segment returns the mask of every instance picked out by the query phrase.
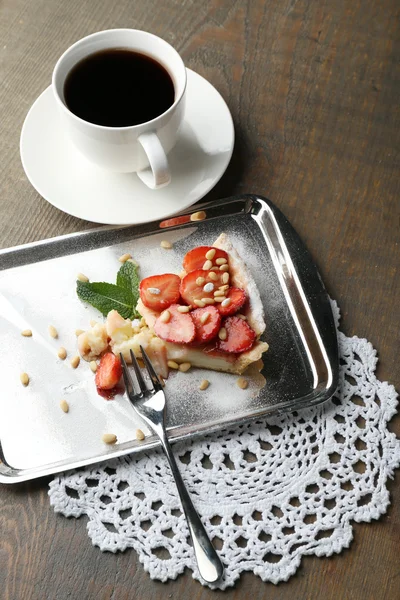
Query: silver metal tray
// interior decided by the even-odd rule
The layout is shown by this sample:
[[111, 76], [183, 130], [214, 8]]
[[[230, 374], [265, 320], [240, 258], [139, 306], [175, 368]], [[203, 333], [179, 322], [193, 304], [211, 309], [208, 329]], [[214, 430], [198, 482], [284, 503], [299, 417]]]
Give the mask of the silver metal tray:
[[[263, 301], [267, 328], [263, 337], [271, 347], [264, 357], [262, 376], [250, 376], [250, 388], [241, 391], [236, 384], [236, 376], [194, 369], [186, 373], [173, 373], [166, 385], [169, 438], [174, 441], [217, 430], [275, 413], [299, 409], [320, 403], [331, 397], [337, 387], [338, 357], [336, 333], [329, 299], [317, 270], [302, 242], [283, 215], [270, 201], [255, 195], [246, 195], [203, 204], [195, 210], [206, 210], [207, 218], [200, 222], [188, 222], [170, 226], [168, 221], [125, 227], [106, 227], [0, 251], [0, 361], [2, 377], [0, 406], [0, 483], [14, 483], [158, 446], [158, 441], [138, 418], [123, 394], [108, 402], [96, 393], [92, 372], [84, 361], [74, 371], [68, 361], [77, 353], [75, 329], [88, 327], [90, 319], [100, 317], [97, 311], [80, 303], [75, 292], [76, 273], [83, 272], [92, 280], [114, 281], [119, 265], [117, 257], [129, 251], [139, 262], [142, 276], [169, 271], [180, 272], [183, 254], [194, 245], [211, 244], [223, 230], [229, 235], [254, 276]], [[100, 438], [105, 431], [117, 434], [119, 443], [112, 447], [105, 446]], [[24, 370], [31, 376], [30, 384], [25, 389], [18, 378]], [[68, 357], [65, 362], [57, 358], [57, 350], [61, 345], [68, 349]], [[54, 340], [47, 334], [50, 323], [58, 329], [60, 339]], [[199, 382], [205, 377], [212, 382], [207, 391], [198, 391]], [[161, 239], [169, 239], [175, 245], [171, 251], [160, 248]], [[145, 441], [137, 442], [134, 432], [139, 426], [146, 434]], [[58, 404], [65, 397], [71, 410], [65, 415]], [[33, 330], [33, 338], [24, 338], [20, 332], [27, 327]]]

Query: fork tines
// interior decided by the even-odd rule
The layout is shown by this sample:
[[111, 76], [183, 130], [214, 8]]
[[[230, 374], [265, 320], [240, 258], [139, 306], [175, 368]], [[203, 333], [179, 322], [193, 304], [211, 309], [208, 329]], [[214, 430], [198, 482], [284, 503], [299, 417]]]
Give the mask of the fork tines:
[[[140, 346], [142, 356], [146, 369], [155, 391], [161, 390], [163, 386], [147, 354], [142, 346]], [[130, 350], [131, 361], [135, 372], [137, 382], [140, 389], [140, 398], [148, 391], [136, 358], [132, 350]], [[135, 393], [133, 381], [127, 366], [124, 356], [120, 352], [120, 356], [123, 372], [123, 376], [126, 389], [128, 393]]]

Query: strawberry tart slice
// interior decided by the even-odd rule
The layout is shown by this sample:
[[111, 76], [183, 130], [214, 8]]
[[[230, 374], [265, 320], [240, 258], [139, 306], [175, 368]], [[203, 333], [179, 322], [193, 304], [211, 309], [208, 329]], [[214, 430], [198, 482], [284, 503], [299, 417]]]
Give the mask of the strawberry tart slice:
[[164, 377], [168, 376], [169, 368], [176, 368], [180, 364], [237, 374], [241, 374], [253, 363], [261, 371], [263, 353], [268, 350], [268, 344], [259, 338], [265, 330], [264, 312], [258, 289], [248, 269], [226, 234], [222, 233], [212, 246], [200, 246], [191, 250], [184, 256], [182, 274], [166, 273], [147, 277], [141, 280], [139, 288], [140, 296], [136, 309], [142, 316], [141, 322], [122, 318], [115, 310], [109, 313], [104, 325], [83, 333], [78, 339], [79, 348], [83, 357], [89, 360], [110, 349], [117, 357], [121, 352], [126, 360], [130, 361], [130, 349], [140, 358], [140, 346], [144, 347], [158, 372]]

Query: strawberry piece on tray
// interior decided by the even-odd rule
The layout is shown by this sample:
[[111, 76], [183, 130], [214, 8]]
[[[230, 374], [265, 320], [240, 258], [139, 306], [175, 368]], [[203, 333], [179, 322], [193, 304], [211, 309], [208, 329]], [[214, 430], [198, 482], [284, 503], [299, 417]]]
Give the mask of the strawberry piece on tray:
[[223, 250], [218, 249], [211, 246], [199, 246], [189, 251], [184, 257], [183, 262], [183, 266], [184, 270], [188, 273], [196, 270], [203, 269], [204, 265], [208, 259], [207, 255], [211, 257], [211, 261], [214, 266], [217, 266], [216, 259], [225, 259], [226, 262], [228, 262], [228, 254]]
[[256, 334], [247, 322], [236, 316], [232, 316], [225, 319], [223, 326], [226, 331], [226, 340], [219, 340], [218, 345], [218, 349], [229, 353], [241, 353], [249, 350], [252, 346], [256, 338]]
[[222, 272], [206, 270], [194, 270], [189, 273], [182, 279], [180, 287], [180, 294], [184, 301], [189, 305], [198, 306], [202, 307], [202, 304], [198, 305], [197, 302], [201, 302], [203, 298], [214, 299], [214, 291], [218, 289], [218, 287], [222, 285]]
[[120, 358], [111, 352], [108, 352], [102, 356], [99, 366], [96, 372], [95, 381], [96, 385], [99, 390], [109, 390], [115, 387], [118, 383], [122, 374], [122, 368]]
[[229, 299], [229, 303], [223, 302], [218, 304], [218, 308], [222, 316], [229, 316], [234, 314], [238, 312], [241, 307], [243, 306], [246, 301], [247, 297], [246, 292], [242, 289], [234, 287], [227, 289], [226, 298]]
[[215, 306], [211, 305], [203, 308], [198, 308], [192, 311], [190, 314], [194, 322], [196, 331], [196, 336], [193, 342], [200, 343], [207, 342], [215, 338], [220, 328], [221, 322], [221, 316], [218, 310]]
[[154, 330], [157, 336], [162, 339], [169, 342], [181, 344], [187, 344], [193, 341], [196, 333], [195, 326], [190, 313], [182, 313], [178, 311], [179, 305], [173, 304], [164, 311], [160, 315], [155, 322], [154, 326]]
[[160, 228], [164, 228], [173, 227], [190, 222], [190, 215], [181, 215], [183, 216], [173, 217], [171, 218], [163, 221], [159, 223]]
[[167, 273], [166, 274], [151, 276], [142, 280], [139, 287], [140, 297], [145, 306], [155, 311], [161, 311], [167, 308], [172, 304], [177, 303], [180, 297], [180, 285], [181, 281], [178, 275]]

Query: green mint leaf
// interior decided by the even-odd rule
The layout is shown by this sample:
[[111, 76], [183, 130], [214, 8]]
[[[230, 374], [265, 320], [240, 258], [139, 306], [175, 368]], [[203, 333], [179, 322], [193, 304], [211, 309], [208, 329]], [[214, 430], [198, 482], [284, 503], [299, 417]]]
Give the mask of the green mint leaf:
[[131, 290], [116, 285], [103, 282], [85, 282], [77, 281], [77, 294], [80, 299], [96, 308], [105, 316], [112, 310], [116, 309], [122, 318], [130, 318], [134, 311], [136, 304]]
[[127, 261], [120, 267], [117, 275], [117, 279], [116, 283], [118, 287], [123, 287], [132, 291], [133, 292], [138, 292], [138, 288], [140, 280], [138, 274], [138, 267], [133, 262]]
[[136, 305], [139, 298], [139, 287], [140, 279], [138, 273], [138, 266], [133, 263], [127, 260], [120, 268], [118, 272], [117, 277], [116, 284], [120, 287], [128, 290], [132, 292], [133, 298], [133, 308], [132, 312], [130, 316], [131, 319], [138, 318], [141, 316], [136, 309]]

